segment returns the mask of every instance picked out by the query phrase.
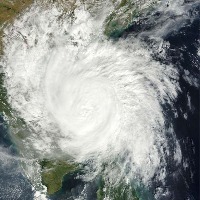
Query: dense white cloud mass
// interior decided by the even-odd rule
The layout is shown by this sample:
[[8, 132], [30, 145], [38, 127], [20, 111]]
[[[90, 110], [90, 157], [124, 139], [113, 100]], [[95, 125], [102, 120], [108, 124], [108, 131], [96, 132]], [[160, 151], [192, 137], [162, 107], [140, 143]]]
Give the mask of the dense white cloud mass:
[[[28, 124], [30, 132], [24, 140], [24, 145], [38, 153], [38, 157], [69, 157], [76, 162], [84, 163], [90, 160], [96, 172], [101, 169], [102, 163], [118, 163], [114, 169], [112, 164], [106, 169], [106, 173], [113, 181], [117, 181], [125, 177], [129, 179], [140, 178], [146, 184], [157, 173], [160, 180], [164, 179], [165, 175], [166, 157], [176, 149], [179, 155], [173, 155], [179, 163], [181, 155], [178, 144], [173, 136], [173, 128], [165, 126], [165, 118], [162, 106], [166, 103], [173, 105], [173, 101], [176, 97], [179, 89], [177, 82], [177, 71], [170, 66], [163, 65], [153, 60], [151, 54], [139, 40], [131, 37], [117, 41], [109, 41], [102, 34], [102, 29], [105, 13], [98, 17], [93, 16], [82, 8], [75, 10], [75, 22], [70, 24], [70, 20], [59, 20], [62, 13], [58, 9], [44, 10], [35, 5], [9, 27], [6, 31], [5, 67], [6, 79], [5, 83], [8, 90], [10, 104]], [[168, 147], [168, 141], [174, 143], [174, 150]], [[166, 133], [171, 137], [167, 138]]]

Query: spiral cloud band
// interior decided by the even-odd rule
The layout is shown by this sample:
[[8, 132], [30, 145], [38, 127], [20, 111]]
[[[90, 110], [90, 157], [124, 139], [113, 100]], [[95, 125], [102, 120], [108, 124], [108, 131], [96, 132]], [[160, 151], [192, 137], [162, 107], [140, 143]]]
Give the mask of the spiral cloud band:
[[[119, 104], [115, 90], [108, 78], [100, 76], [99, 72], [95, 71], [96, 66], [93, 64], [92, 60], [86, 61], [86, 63], [80, 62], [73, 64], [70, 58], [66, 56], [67, 54], [64, 49], [57, 49], [55, 54], [51, 58], [48, 64], [47, 73], [45, 79], [45, 88], [48, 108], [56, 120], [62, 130], [62, 136], [70, 138], [68, 143], [64, 145], [68, 148], [71, 148], [70, 151], [79, 154], [93, 153], [99, 151], [102, 147], [107, 146], [107, 142], [111, 139], [113, 135], [120, 131], [119, 110]], [[59, 61], [58, 57], [64, 58]]]
[[[5, 51], [6, 62], [4, 70], [6, 74], [6, 79], [5, 83], [8, 90], [10, 104], [25, 121], [30, 130], [23, 142], [28, 152], [31, 148], [39, 158], [45, 157], [50, 158], [69, 157], [76, 162], [84, 163], [91, 159], [94, 170], [98, 171], [102, 164], [108, 162], [119, 163], [120, 169], [107, 166], [107, 173], [112, 179], [140, 177], [143, 182], [147, 182], [157, 173], [158, 179], [162, 180], [165, 175], [166, 158], [170, 153], [176, 163], [180, 162], [181, 155], [179, 146], [173, 134], [173, 127], [169, 124], [166, 128], [165, 114], [161, 106], [167, 104], [173, 108], [173, 101], [176, 97], [179, 89], [177, 82], [177, 72], [172, 66], [160, 64], [152, 59], [151, 53], [139, 39], [130, 37], [116, 42], [107, 40], [101, 32], [105, 15], [97, 18], [82, 8], [75, 13], [76, 18], [73, 24], [66, 20], [59, 20], [61, 13], [57, 8], [53, 8], [49, 11], [34, 6], [12, 25], [7, 30], [5, 40], [7, 47]], [[169, 148], [168, 143], [174, 144]]]

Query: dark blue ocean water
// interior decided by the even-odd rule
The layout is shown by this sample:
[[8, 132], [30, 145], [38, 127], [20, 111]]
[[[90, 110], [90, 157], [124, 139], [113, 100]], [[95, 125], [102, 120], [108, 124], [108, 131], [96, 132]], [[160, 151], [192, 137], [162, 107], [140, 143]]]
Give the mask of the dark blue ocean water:
[[[183, 156], [183, 162], [187, 160], [189, 164], [189, 168], [186, 170], [180, 170], [178, 177], [177, 184], [175, 181], [171, 187], [174, 187], [175, 192], [173, 196], [174, 199], [186, 199], [187, 195], [192, 199], [198, 200], [200, 196], [199, 195], [199, 132], [200, 134], [199, 125], [199, 112], [199, 101], [200, 103], [199, 94], [199, 88], [191, 85], [183, 78], [184, 70], [187, 70], [195, 78], [199, 81], [200, 58], [197, 53], [198, 49], [196, 48], [200, 38], [200, 18], [196, 18], [192, 23], [189, 22], [186, 26], [180, 29], [178, 33], [174, 32], [167, 36], [165, 40], [170, 42], [170, 48], [167, 53], [168, 57], [170, 61], [175, 67], [179, 69], [180, 77], [179, 83], [182, 91], [179, 95], [177, 100], [175, 106], [178, 112], [178, 118], [174, 118], [173, 122], [176, 135], [180, 143]], [[188, 95], [191, 100], [192, 109], [191, 111], [188, 105]], [[186, 120], [182, 114], [186, 112], [188, 116]]]

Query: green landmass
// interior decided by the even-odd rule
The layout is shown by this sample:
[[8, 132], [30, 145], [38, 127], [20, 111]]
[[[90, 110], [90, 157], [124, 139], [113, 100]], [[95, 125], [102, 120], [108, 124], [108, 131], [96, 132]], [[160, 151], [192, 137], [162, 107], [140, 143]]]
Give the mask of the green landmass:
[[106, 18], [105, 23], [105, 27], [104, 34], [110, 38], [118, 38], [135, 22], [141, 17], [150, 12], [153, 10], [155, 5], [157, 4], [158, 0], [152, 0], [148, 1], [144, 0], [145, 1], [126, 0], [122, 0], [121, 2], [111, 14]]
[[[10, 130], [14, 130], [15, 135], [13, 136], [18, 137], [20, 138], [18, 139], [22, 139], [25, 137], [25, 133], [24, 129], [25, 127], [25, 123], [23, 119], [19, 118], [13, 110], [8, 102], [7, 90], [4, 85], [4, 81], [5, 73], [4, 75], [3, 70], [0, 65], [0, 115], [6, 118], [6, 122], [5, 122]], [[3, 53], [3, 41], [2, 43], [3, 35], [3, 31], [6, 26], [13, 22], [14, 19], [32, 3], [33, 3], [33, 0], [15, 0], [11, 1], [7, 0], [1, 0], [0, 3], [0, 60]]]
[[8, 131], [12, 137], [11, 138], [13, 143], [15, 143], [15, 145], [20, 146], [21, 151], [24, 148], [20, 145], [22, 145], [22, 140], [25, 139], [28, 133], [28, 129], [25, 122], [22, 118], [18, 117], [16, 112], [13, 110], [8, 102], [7, 90], [4, 85], [4, 77], [5, 75], [2, 71], [0, 74], [0, 114], [5, 120], [4, 125], [7, 126]]
[[99, 181], [99, 188], [97, 192], [97, 200], [103, 200], [107, 197], [109, 197], [109, 199], [116, 200], [139, 200], [139, 199], [135, 190], [130, 184], [121, 183], [116, 186], [115, 185], [111, 186], [106, 185], [106, 184], [103, 178], [101, 176], [101, 179]]
[[[33, 2], [33, 0], [11, 0], [13, 1], [7, 0], [1, 0], [0, 3], [0, 59], [3, 54], [3, 41], [2, 43], [3, 35], [3, 31], [6, 26], [7, 25], [13, 21], [19, 14]], [[14, 114], [12, 114], [12, 110], [7, 100], [7, 91], [5, 87], [4, 86], [4, 75], [2, 70], [0, 66], [0, 109], [1, 116], [3, 114], [9, 117], [10, 117]]]
[[11, 0], [13, 1], [7, 0], [1, 0], [0, 5], [0, 27], [4, 22], [12, 20], [26, 8], [32, 3], [33, 3], [33, 0]]
[[33, 3], [33, 0], [1, 0], [0, 3], [0, 55], [4, 54], [3, 53], [3, 44], [2, 42], [3, 30], [8, 24], [13, 22], [13, 20], [29, 6]]
[[12, 116], [12, 110], [9, 104], [8, 105], [7, 95], [7, 91], [5, 87], [4, 86], [4, 74], [2, 73], [0, 73], [0, 111], [1, 115], [5, 114], [7, 116]]
[[76, 170], [77, 168], [78, 167], [74, 164], [70, 164], [65, 161], [51, 160], [44, 159], [44, 160], [40, 162], [40, 163], [42, 170], [41, 174], [42, 178], [42, 184], [46, 186], [48, 195], [51, 195], [60, 190], [62, 186], [62, 182], [64, 175], [65, 175]]

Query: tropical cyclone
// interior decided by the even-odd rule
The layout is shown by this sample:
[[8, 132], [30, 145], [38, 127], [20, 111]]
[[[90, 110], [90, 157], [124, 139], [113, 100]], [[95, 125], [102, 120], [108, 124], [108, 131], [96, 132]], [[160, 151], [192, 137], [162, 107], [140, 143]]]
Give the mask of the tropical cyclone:
[[[166, 102], [173, 107], [172, 102], [176, 98], [179, 87], [177, 83], [177, 71], [169, 65], [163, 65], [153, 60], [150, 52], [139, 39], [131, 37], [114, 42], [108, 40], [103, 34], [104, 22], [108, 8], [102, 6], [106, 12], [98, 18], [82, 7], [75, 9], [73, 23], [69, 20], [61, 18], [62, 12], [56, 7], [46, 10], [35, 5], [10, 27], [6, 31], [5, 42], [7, 46], [5, 50], [5, 65], [4, 70], [6, 74], [5, 84], [8, 90], [10, 105], [18, 112], [20, 117], [24, 119], [30, 131], [22, 142], [30, 156], [35, 156], [39, 159], [47, 158], [62, 159], [70, 158], [73, 162], [88, 164], [89, 169], [85, 176], [90, 180], [103, 171], [103, 165], [108, 164], [103, 174], [108, 177], [108, 184], [118, 183], [124, 181], [138, 179], [147, 184], [156, 173], [158, 179], [164, 179], [167, 163], [166, 159], [170, 152], [176, 163], [180, 161], [175, 154], [180, 148], [173, 134], [172, 126], [165, 127], [165, 118], [162, 107]], [[15, 37], [19, 32], [26, 38], [26, 42], [22, 39]], [[168, 142], [174, 143], [174, 148], [168, 148]], [[169, 140], [166, 133], [171, 136]]]
[[[47, 102], [47, 106], [56, 120], [62, 130], [61, 135], [66, 138], [69, 137], [69, 141], [65, 144], [62, 145], [62, 149], [68, 148], [68, 152], [74, 152], [76, 156], [90, 157], [90, 154], [96, 153], [107, 147], [109, 140], [115, 141], [116, 137], [115, 136], [117, 132], [120, 132], [120, 103], [117, 97], [114, 87], [114, 82], [109, 81], [106, 75], [102, 76], [101, 75], [98, 68], [90, 57], [91, 51], [96, 51], [97, 55], [99, 55], [100, 51], [103, 52], [100, 46], [94, 50], [89, 48], [94, 48], [93, 45], [84, 51], [87, 51], [78, 56], [82, 57], [80, 62], [73, 63], [74, 57], [68, 57], [64, 49], [56, 50], [56, 53], [51, 56], [51, 60], [48, 64], [47, 73], [45, 79], [45, 85]], [[105, 58], [97, 56], [96, 62], [100, 62], [100, 60]], [[58, 58], [64, 58], [64, 60]]]

